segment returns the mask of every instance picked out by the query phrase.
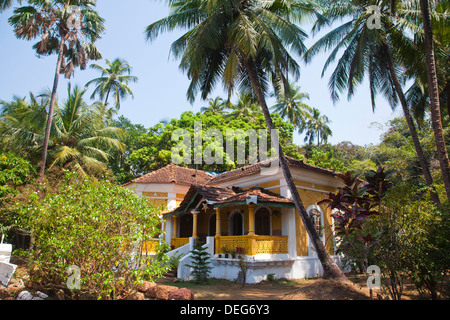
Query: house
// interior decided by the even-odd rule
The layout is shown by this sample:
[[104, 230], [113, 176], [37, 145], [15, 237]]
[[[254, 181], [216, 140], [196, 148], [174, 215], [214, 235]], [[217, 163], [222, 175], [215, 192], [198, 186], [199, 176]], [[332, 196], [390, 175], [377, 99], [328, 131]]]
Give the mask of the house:
[[[279, 278], [296, 279], [317, 277], [323, 275], [323, 269], [311, 244], [305, 228], [293, 202], [282, 171], [275, 158], [214, 176], [202, 171], [178, 167], [173, 164], [132, 181], [125, 186], [157, 204], [167, 204], [167, 212], [163, 213], [165, 235], [164, 240], [171, 245], [170, 256], [182, 255], [178, 269], [178, 278], [190, 279], [190, 256], [189, 252], [197, 240], [202, 241], [212, 257], [212, 266], [211, 277], [234, 280], [238, 278], [240, 270], [236, 254], [243, 255], [248, 265], [247, 283], [256, 283], [266, 279], [268, 274], [273, 274]], [[335, 192], [342, 184], [337, 172], [308, 164], [286, 156], [296, 186], [305, 207], [327, 249], [336, 263], [341, 266], [340, 256], [335, 255], [334, 228], [330, 209], [317, 203], [322, 200], [331, 192]]]

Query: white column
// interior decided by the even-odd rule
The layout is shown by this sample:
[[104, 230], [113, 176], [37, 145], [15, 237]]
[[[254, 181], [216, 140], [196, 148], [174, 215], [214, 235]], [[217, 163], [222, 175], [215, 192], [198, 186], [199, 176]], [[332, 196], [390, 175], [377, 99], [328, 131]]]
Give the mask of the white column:
[[170, 245], [171, 241], [171, 240], [173, 237], [173, 217], [168, 217], [170, 218], [165, 219], [166, 225], [165, 242]]
[[[282, 217], [283, 236], [287, 232], [288, 240], [288, 253], [290, 257], [297, 257], [296, 230], [296, 225], [295, 221], [296, 209], [294, 208], [286, 208], [284, 213]], [[292, 199], [292, 195], [286, 183], [285, 179], [280, 179], [280, 195], [288, 199]]]
[[172, 211], [172, 210], [176, 209], [177, 205], [176, 204], [176, 193], [168, 193], [167, 207], [168, 211]]

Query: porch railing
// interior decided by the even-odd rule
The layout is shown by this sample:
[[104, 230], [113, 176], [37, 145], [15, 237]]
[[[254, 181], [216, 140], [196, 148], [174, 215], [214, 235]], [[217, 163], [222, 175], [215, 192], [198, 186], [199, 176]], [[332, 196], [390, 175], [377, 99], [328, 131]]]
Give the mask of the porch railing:
[[251, 255], [266, 254], [288, 254], [288, 237], [271, 236], [245, 235], [243, 236], [220, 236], [215, 238], [215, 254], [225, 254], [231, 252], [235, 252], [239, 254]]
[[159, 244], [160, 239], [152, 239], [143, 242], [142, 253], [145, 254], [153, 254], [157, 253], [157, 249]]
[[189, 238], [172, 238], [171, 241], [171, 247], [174, 249], [176, 249], [180, 247], [189, 243]]

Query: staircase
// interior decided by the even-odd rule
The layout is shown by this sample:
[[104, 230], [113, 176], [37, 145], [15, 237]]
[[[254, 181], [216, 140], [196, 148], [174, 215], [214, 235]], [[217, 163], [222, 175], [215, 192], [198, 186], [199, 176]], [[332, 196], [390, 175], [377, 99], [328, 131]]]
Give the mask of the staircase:
[[167, 271], [169, 272], [164, 273], [164, 279], [170, 282], [175, 282], [177, 279], [177, 270], [173, 269], [171, 270]]

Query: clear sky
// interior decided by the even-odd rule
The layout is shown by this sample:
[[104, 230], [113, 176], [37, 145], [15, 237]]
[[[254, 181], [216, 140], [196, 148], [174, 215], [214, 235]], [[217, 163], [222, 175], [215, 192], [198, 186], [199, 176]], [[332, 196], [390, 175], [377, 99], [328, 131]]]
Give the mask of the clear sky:
[[[147, 127], [152, 126], [164, 119], [176, 118], [186, 110], [198, 111], [208, 103], [199, 99], [192, 105], [186, 99], [186, 93], [189, 83], [187, 76], [178, 69], [178, 62], [169, 56], [170, 45], [182, 32], [165, 33], [151, 43], [146, 42], [144, 33], [146, 26], [168, 15], [168, 9], [164, 1], [140, 0], [97, 0], [97, 11], [105, 19], [106, 31], [101, 39], [96, 44], [104, 58], [111, 60], [118, 58], [126, 59], [133, 68], [133, 74], [139, 78], [138, 84], [130, 84], [136, 98], [128, 98], [122, 102], [119, 114], [128, 118], [134, 123], [140, 123]], [[326, 54], [315, 58], [311, 64], [306, 65], [298, 59], [302, 68], [301, 77], [297, 85], [302, 86], [302, 91], [310, 94], [309, 105], [317, 108], [332, 121], [330, 126], [333, 132], [329, 142], [334, 144], [346, 140], [358, 145], [375, 144], [379, 142], [381, 131], [370, 124], [374, 122], [383, 124], [401, 114], [399, 110], [393, 114], [389, 105], [382, 97], [378, 99], [376, 113], [372, 112], [369, 92], [367, 86], [360, 86], [351, 101], [347, 101], [346, 92], [342, 96], [341, 101], [333, 106], [328, 89], [328, 79], [333, 67], [321, 78], [322, 69]], [[25, 98], [30, 92], [37, 93], [52, 87], [57, 55], [38, 59], [31, 47], [35, 42], [16, 39], [7, 21], [12, 13], [12, 8], [0, 14], [0, 100], [11, 100], [14, 95]], [[76, 69], [74, 78], [70, 79], [71, 83], [83, 87], [85, 83], [100, 75], [89, 68], [83, 71]], [[58, 94], [60, 99], [65, 99], [68, 80], [61, 77]], [[226, 97], [219, 86], [212, 97], [219, 96]], [[295, 133], [294, 142], [303, 145], [303, 138]], [[307, 47], [313, 44], [319, 37], [311, 37], [306, 42]], [[303, 26], [304, 30], [310, 32], [309, 26]], [[104, 61], [93, 62], [104, 66]], [[91, 90], [85, 96], [89, 99]]]

